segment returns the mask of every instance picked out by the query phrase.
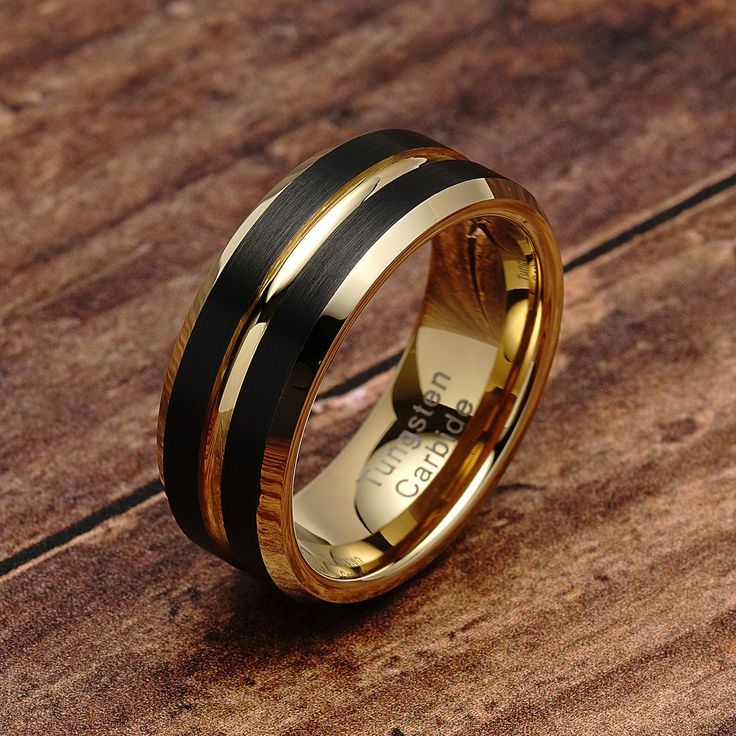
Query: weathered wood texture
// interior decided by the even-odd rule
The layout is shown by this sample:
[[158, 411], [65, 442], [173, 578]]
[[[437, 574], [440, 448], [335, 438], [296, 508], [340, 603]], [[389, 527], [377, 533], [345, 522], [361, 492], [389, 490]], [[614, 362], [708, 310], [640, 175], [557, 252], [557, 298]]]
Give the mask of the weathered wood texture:
[[[736, 59], [732, 52], [736, 7], [720, 0], [619, 2], [286, 2], [179, 2], [129, 2], [112, 10], [93, 3], [6, 4], [0, 10], [0, 269], [0, 384], [6, 399], [0, 407], [0, 555], [10, 561], [0, 582], [0, 733], [433, 734], [736, 734], [736, 404], [732, 388], [736, 372], [736, 197], [733, 186], [677, 213], [670, 203], [736, 169]], [[259, 195], [304, 156], [364, 129], [389, 126], [419, 128], [524, 182], [537, 194], [556, 225], [567, 260], [643, 221], [648, 232], [569, 272], [562, 348], [543, 405], [499, 495], [488, 499], [461, 539], [427, 574], [382, 600], [350, 608], [306, 608], [290, 603], [190, 545], [175, 527], [161, 493], [138, 505], [126, 499], [155, 478], [154, 437], [158, 392], [171, 343], [206, 266]], [[381, 375], [322, 403], [313, 423], [323, 442], [306, 462], [316, 462], [348, 431], [382, 379]], [[331, 379], [333, 386], [362, 373], [400, 346], [378, 311], [366, 326], [372, 350], [355, 349]], [[390, 301], [398, 310], [410, 300], [410, 291], [396, 287]]]
[[4, 439], [0, 453], [0, 502], [5, 514], [1, 553], [9, 554], [121, 496], [154, 476], [151, 451], [162, 368], [191, 296], [210, 263], [254, 201], [291, 166], [318, 149], [366, 128], [400, 125], [422, 129], [529, 185], [550, 212], [568, 255], [595, 234], [613, 229], [729, 163], [736, 154], [732, 112], [736, 103], [736, 60], [731, 51], [736, 12], [731, 4], [699, 2], [697, 12], [678, 2], [602, 4], [577, 13], [573, 4], [494, 4], [463, 0], [452, 3], [306, 3], [174, 3], [121, 31], [2, 78], [0, 96], [6, 105], [0, 174], [3, 293], [0, 309], [4, 391], [15, 399], [0, 406]]

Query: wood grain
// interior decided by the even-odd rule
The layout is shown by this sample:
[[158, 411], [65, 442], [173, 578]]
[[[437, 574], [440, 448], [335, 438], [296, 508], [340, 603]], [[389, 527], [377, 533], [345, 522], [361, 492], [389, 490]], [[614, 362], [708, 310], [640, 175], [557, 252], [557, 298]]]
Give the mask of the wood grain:
[[[0, 6], [0, 235], [0, 388], [0, 559], [12, 560], [0, 582], [0, 722], [8, 733], [328, 734], [674, 734], [726, 736], [736, 733], [736, 583], [734, 468], [734, 218], [736, 59], [732, 52], [736, 8], [721, 0], [427, 2], [174, 2], [76, 3], [52, 1]], [[161, 495], [155, 495], [154, 419], [168, 351], [198, 283], [232, 231], [263, 192], [305, 156], [363, 130], [391, 126], [416, 128], [529, 185], [549, 213], [569, 262], [596, 246], [629, 243], [570, 272], [562, 349], [543, 406], [500, 494], [488, 500], [458, 544], [419, 580], [380, 601], [347, 609], [299, 608], [192, 547], [175, 527]], [[370, 316], [327, 388], [361, 385], [319, 403], [307, 465], [318, 466], [357, 422], [387, 376], [371, 367], [399, 349], [402, 336], [386, 328], [385, 311], [410, 309], [417, 270], [410, 269]]]
[[184, 542], [160, 497], [106, 524], [56, 554], [5, 579], [0, 591], [4, 661], [2, 721], [19, 732], [156, 733], [401, 733], [728, 734], [736, 688], [736, 568], [734, 402], [736, 311], [734, 241], [736, 193], [730, 192], [616, 252], [575, 271], [568, 279], [569, 301], [560, 358], [539, 415], [499, 494], [489, 499], [450, 553], [419, 579], [384, 599], [351, 608], [306, 607], [291, 603]]
[[[153, 0], [128, 0], [122, 3], [110, 3], [103, 12], [99, 12], [98, 3], [82, 0], [71, 7], [68, 3], [58, 2], [22, 3], [4, 3], [0, 8], [0, 24], [4, 32], [0, 40], [0, 70], [5, 74], [17, 75], [53, 60], [59, 60], [88, 44], [107, 40], [113, 35], [136, 25], [159, 9], [159, 4]], [[33, 102], [36, 98], [32, 96], [17, 101], [18, 105]]]
[[[553, 216], [565, 251], [657, 204], [720, 167], [733, 163], [736, 150], [732, 121], [736, 84], [728, 30], [736, 24], [736, 10], [708, 2], [691, 14], [674, 2], [650, 2], [646, 13], [597, 8], [591, 15], [551, 18], [548, 6], [487, 5], [469, 2], [447, 4], [316, 3], [303, 13], [287, 2], [262, 7], [191, 3], [49, 61], [6, 82], [10, 89], [59, 89], [13, 115], [2, 143], [4, 165], [0, 174], [0, 229], [11, 246], [0, 251], [7, 286], [0, 312], [4, 388], [15, 400], [0, 407], [4, 435], [0, 455], [0, 500], [6, 511], [0, 548], [6, 556], [81, 518], [155, 477], [152, 448], [158, 394], [170, 345], [201, 277], [247, 210], [284, 171], [315, 150], [365, 128], [398, 125], [419, 128], [528, 183]], [[431, 78], [433, 94], [420, 94]], [[672, 49], [686, 52], [684, 65]]]

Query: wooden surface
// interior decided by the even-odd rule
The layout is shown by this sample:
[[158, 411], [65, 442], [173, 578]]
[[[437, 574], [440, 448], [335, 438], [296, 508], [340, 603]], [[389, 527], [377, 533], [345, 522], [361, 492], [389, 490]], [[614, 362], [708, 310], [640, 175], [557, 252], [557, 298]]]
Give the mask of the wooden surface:
[[[0, 325], [0, 574], [0, 733], [19, 734], [627, 734], [736, 735], [736, 277], [736, 55], [736, 6], [722, 0], [471, 2], [173, 2], [47, 2], [0, 5]], [[460, 540], [419, 579], [378, 601], [343, 609], [295, 605], [192, 546], [176, 528], [156, 479], [154, 436], [159, 390], [173, 338], [208, 265], [261, 193], [307, 155], [366, 129], [391, 126], [420, 129], [527, 185], [541, 200], [559, 235], [568, 269], [566, 310], [559, 356], [541, 409], [498, 494], [486, 500]], [[368, 326], [373, 351], [355, 351], [314, 420], [324, 439], [313, 460], [352, 425], [381, 382], [381, 360], [396, 352], [398, 340], [376, 320]]]

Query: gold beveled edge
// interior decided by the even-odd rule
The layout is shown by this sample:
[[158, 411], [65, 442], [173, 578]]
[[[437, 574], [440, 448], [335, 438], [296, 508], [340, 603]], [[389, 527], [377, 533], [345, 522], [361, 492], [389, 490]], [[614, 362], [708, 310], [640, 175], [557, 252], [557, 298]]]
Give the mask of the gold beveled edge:
[[[331, 231], [341, 223], [354, 207], [339, 211], [340, 204], [357, 188], [372, 177], [382, 176], [365, 196], [370, 196], [405, 171], [402, 164], [411, 159], [416, 159], [418, 163], [447, 159], [466, 159], [464, 155], [446, 147], [419, 147], [406, 150], [384, 159], [356, 176], [325, 202], [304, 224], [284, 249], [269, 271], [252, 301], [252, 305], [243, 316], [233, 336], [212, 390], [207, 414], [208, 418], [200, 453], [199, 499], [201, 516], [206, 530], [222, 557], [237, 564], [227, 534], [223, 517], [220, 486], [225, 445], [234, 406], [233, 397], [237, 397], [260, 339], [269, 324], [263, 313], [267, 301], [264, 297], [275, 285], [277, 293], [289, 284], [276, 284], [282, 269], [310, 231], [318, 225], [328, 213], [336, 211], [338, 215], [329, 231], [316, 241], [313, 249], [304, 255], [294, 275], [304, 267], [313, 253], [320, 247]], [[229, 398], [225, 407], [221, 406], [225, 395]], [[241, 347], [247, 353], [241, 356]]]
[[[559, 333], [562, 304], [562, 266], [555, 238], [539, 206], [527, 191], [509, 179], [486, 179], [491, 196], [485, 201], [470, 201], [404, 246], [395, 259], [376, 279], [345, 320], [322, 362], [299, 417], [292, 441], [288, 444], [276, 439], [268, 445], [262, 473], [262, 493], [257, 515], [258, 534], [263, 557], [270, 575], [282, 590], [293, 597], [317, 599], [332, 602], [347, 602], [363, 600], [385, 592], [401, 583], [430, 561], [451, 541], [483, 495], [497, 483], [522, 437], [541, 397], [554, 355]], [[446, 523], [438, 523], [430, 544], [420, 543], [387, 573], [382, 569], [359, 578], [339, 579], [323, 575], [309, 565], [299, 548], [293, 525], [292, 492], [299, 447], [312, 406], [322, 381], [344, 338], [368, 302], [397, 268], [420, 247], [440, 231], [473, 216], [507, 217], [528, 235], [538, 264], [537, 278], [538, 321], [532, 328], [538, 335], [533, 356], [534, 374], [528, 393], [503, 451], [486, 467], [478, 468], [466, 492], [472, 493], [471, 500], [462, 504], [459, 512], [447, 514]], [[518, 374], [509, 378], [516, 382]]]

